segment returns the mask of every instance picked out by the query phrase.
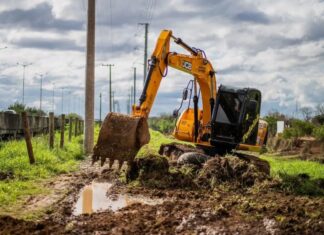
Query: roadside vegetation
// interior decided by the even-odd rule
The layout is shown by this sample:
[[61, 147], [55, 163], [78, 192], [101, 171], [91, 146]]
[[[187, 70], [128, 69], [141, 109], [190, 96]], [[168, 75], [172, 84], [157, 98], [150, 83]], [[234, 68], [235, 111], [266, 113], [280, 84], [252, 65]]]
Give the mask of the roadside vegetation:
[[84, 157], [82, 147], [82, 136], [73, 137], [71, 142], [67, 142], [68, 136], [66, 131], [65, 140], [65, 147], [62, 149], [59, 148], [59, 133], [56, 133], [55, 139], [56, 139], [55, 147], [51, 150], [48, 146], [48, 135], [40, 136], [32, 138], [32, 142], [36, 163], [30, 166], [24, 140], [15, 140], [1, 143], [0, 148], [0, 211], [5, 213], [5, 210], [19, 203], [27, 196], [38, 194], [46, 194], [49, 190], [42, 187], [42, 181], [59, 174], [70, 172], [77, 170], [80, 162]]
[[159, 117], [152, 117], [148, 119], [148, 122], [151, 129], [161, 132], [161, 133], [169, 135], [172, 134], [174, 128], [176, 123], [176, 119], [171, 115], [164, 114]]
[[280, 179], [282, 182], [281, 188], [285, 191], [301, 195], [324, 196], [324, 165], [316, 162], [310, 161], [301, 160], [294, 158], [290, 156], [275, 156], [266, 154], [268, 155], [262, 155], [261, 158], [268, 161], [270, 165], [271, 169], [271, 173], [272, 177]]

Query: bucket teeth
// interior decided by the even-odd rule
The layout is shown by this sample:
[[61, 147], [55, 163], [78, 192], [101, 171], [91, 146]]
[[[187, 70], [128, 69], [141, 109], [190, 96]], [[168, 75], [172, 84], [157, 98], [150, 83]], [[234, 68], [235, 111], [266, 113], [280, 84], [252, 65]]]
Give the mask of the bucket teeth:
[[99, 156], [95, 155], [94, 153], [92, 156], [92, 165], [97, 161], [99, 160]]
[[101, 162], [101, 166], [103, 166], [106, 160], [106, 157], [101, 156], [101, 160], [100, 158]]
[[120, 171], [122, 167], [124, 161], [122, 160], [118, 160], [118, 171]]
[[109, 158], [109, 169], [111, 169], [114, 163], [114, 159]]

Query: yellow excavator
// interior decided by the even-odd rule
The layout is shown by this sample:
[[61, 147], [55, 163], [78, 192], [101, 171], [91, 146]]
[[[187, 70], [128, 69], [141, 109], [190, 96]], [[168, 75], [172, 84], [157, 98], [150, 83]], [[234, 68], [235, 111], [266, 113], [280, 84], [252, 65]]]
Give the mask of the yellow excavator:
[[[101, 165], [108, 157], [110, 166], [118, 159], [120, 167], [124, 161], [131, 162], [141, 147], [149, 142], [150, 138], [147, 121], [160, 85], [162, 78], [167, 76], [168, 66], [194, 76], [190, 82], [192, 89], [186, 88], [183, 93], [183, 100], [188, 99], [189, 89], [193, 103], [193, 107], [188, 106], [179, 116], [178, 110], [173, 113], [178, 117], [173, 135], [176, 139], [192, 143], [209, 155], [222, 154], [236, 149], [254, 151], [258, 151], [265, 141], [267, 129], [267, 123], [259, 119], [261, 102], [261, 91], [251, 88], [237, 88], [220, 85], [217, 90], [215, 71], [203, 50], [192, 47], [173, 35], [171, 30], [163, 30], [160, 34], [150, 60], [148, 73], [142, 93], [139, 99], [139, 103], [133, 106], [131, 116], [115, 113], [109, 113], [102, 124], [97, 143], [93, 153], [93, 163], [101, 158]], [[190, 53], [182, 54], [170, 51], [170, 44], [172, 40]], [[201, 102], [202, 107], [198, 107]]]

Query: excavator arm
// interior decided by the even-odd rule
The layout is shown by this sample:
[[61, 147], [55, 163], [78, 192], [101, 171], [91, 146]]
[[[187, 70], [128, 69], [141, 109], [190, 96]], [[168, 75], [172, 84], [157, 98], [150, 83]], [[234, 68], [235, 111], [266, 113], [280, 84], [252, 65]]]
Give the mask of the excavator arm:
[[[216, 88], [216, 81], [215, 72], [210, 62], [206, 59], [203, 51], [198, 49], [193, 48], [184, 43], [180, 38], [177, 38], [172, 35], [172, 31], [167, 30], [163, 30], [158, 38], [154, 52], [153, 51], [149, 65], [149, 69], [144, 88], [141, 95], [139, 105], [135, 105], [133, 108], [132, 115], [136, 117], [143, 117], [148, 118], [150, 112], [154, 103], [162, 78], [166, 76], [169, 66], [186, 73], [191, 74], [194, 78], [194, 104], [196, 96], [196, 103], [198, 103], [197, 90], [197, 82], [201, 90], [203, 111], [202, 118], [202, 124], [207, 125], [211, 118], [212, 110], [215, 101], [217, 89]], [[189, 55], [179, 54], [175, 52], [170, 52], [170, 44], [172, 38], [175, 42], [191, 53]]]

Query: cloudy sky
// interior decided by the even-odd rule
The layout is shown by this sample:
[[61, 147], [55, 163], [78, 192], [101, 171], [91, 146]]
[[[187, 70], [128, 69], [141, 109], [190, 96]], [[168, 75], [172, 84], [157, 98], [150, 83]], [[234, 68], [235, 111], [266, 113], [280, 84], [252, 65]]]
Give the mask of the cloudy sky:
[[[292, 115], [297, 107], [308, 106], [314, 107], [324, 101], [324, 0], [318, 0], [184, 0], [172, 0], [168, 1], [148, 0], [97, 0], [96, 18], [96, 119], [99, 114], [99, 93], [102, 92], [104, 113], [108, 112], [108, 69], [101, 63], [112, 63], [116, 65], [112, 68], [113, 86], [116, 100], [120, 103], [121, 112], [125, 112], [127, 99], [132, 84], [133, 66], [137, 67], [137, 95], [143, 86], [143, 61], [144, 31], [138, 22], [149, 22], [149, 53], [150, 55], [161, 29], [172, 29], [175, 36], [180, 37], [190, 45], [204, 50], [217, 72], [217, 83], [239, 87], [254, 87], [260, 89], [263, 95], [262, 114], [275, 110]], [[52, 110], [52, 94], [54, 89], [56, 114], [62, 112], [61, 102], [63, 90], [64, 113], [73, 111], [83, 114], [85, 68], [86, 22], [87, 0], [16, 0], [12, 1], [0, 0], [0, 109], [4, 109], [10, 104], [16, 101], [22, 102], [22, 87], [23, 67], [16, 63], [33, 63], [26, 68], [25, 103], [30, 106], [39, 107], [40, 74], [44, 74], [43, 106], [46, 111]], [[168, 77], [163, 80], [152, 114], [171, 112], [179, 105], [182, 90], [191, 77], [170, 68]], [[182, 52], [177, 46], [173, 46], [171, 50]]]

